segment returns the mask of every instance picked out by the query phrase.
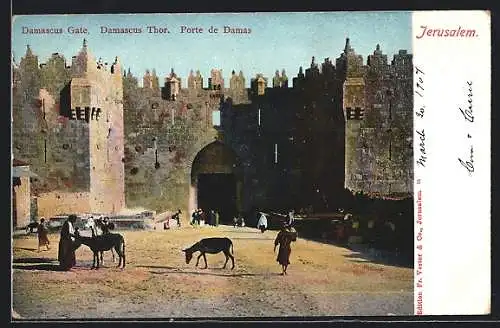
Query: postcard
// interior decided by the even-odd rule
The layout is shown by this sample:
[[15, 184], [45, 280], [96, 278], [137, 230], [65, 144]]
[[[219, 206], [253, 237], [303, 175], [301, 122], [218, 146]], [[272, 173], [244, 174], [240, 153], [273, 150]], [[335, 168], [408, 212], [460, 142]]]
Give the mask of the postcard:
[[363, 11], [357, 12], [257, 12], [253, 13], [21, 15], [12, 16], [12, 320], [41, 321], [49, 319], [130, 320], [280, 319], [331, 318], [358, 316], [473, 315], [490, 313], [491, 276], [490, 221], [490, 148], [491, 66], [490, 13], [486, 11]]

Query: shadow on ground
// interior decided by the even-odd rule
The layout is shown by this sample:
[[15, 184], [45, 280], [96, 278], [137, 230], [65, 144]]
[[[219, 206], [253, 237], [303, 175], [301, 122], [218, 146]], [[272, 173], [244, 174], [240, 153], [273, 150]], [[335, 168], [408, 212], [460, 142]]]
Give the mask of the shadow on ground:
[[23, 258], [19, 259], [14, 259], [12, 269], [29, 270], [34, 270], [55, 271], [61, 271], [58, 264], [57, 259], [47, 258]]
[[413, 254], [397, 253], [393, 251], [380, 250], [371, 248], [364, 246], [357, 245], [355, 246], [346, 247], [354, 252], [343, 256], [351, 261], [359, 263], [368, 262], [385, 265], [408, 268], [414, 268], [414, 261]]
[[[166, 266], [137, 266], [137, 267], [149, 269], [163, 269], [160, 271], [150, 270], [150, 273], [155, 274], [166, 274], [164, 275], [173, 274], [177, 274], [200, 275], [217, 276], [226, 277], [245, 277], [262, 276], [266, 276], [281, 275], [278, 273], [234, 273], [230, 268], [230, 263], [226, 269], [224, 269], [221, 267], [208, 267], [208, 269], [203, 269], [203, 266], [196, 271], [191, 270], [187, 271], [178, 268]], [[228, 273], [218, 273], [212, 271], [222, 271]]]
[[[59, 263], [57, 259], [51, 258], [38, 257], [36, 258], [26, 258], [14, 259], [12, 263], [13, 263], [12, 268], [22, 270], [32, 270], [55, 271], [66, 271], [59, 268]], [[72, 268], [75, 270], [91, 270], [92, 261], [77, 260], [77, 264]], [[116, 269], [117, 264], [113, 263], [112, 261], [108, 261], [107, 264], [101, 264], [100, 269]]]
[[274, 238], [265, 238], [249, 237], [234, 237], [230, 239], [235, 240], [274, 240]]
[[372, 248], [364, 244], [353, 244], [341, 243], [331, 240], [306, 236], [301, 236], [299, 231], [299, 237], [306, 240], [309, 240], [332, 245], [350, 250], [354, 253], [343, 255], [352, 262], [361, 263], [369, 262], [377, 264], [408, 268], [413, 268], [414, 264], [414, 255], [407, 252], [398, 252], [391, 250], [384, 250]]
[[13, 250], [25, 250], [32, 251], [34, 252], [38, 250], [35, 248], [18, 247], [17, 247], [14, 247]]
[[262, 233], [258, 230], [254, 231], [238, 230], [237, 229], [233, 230], [224, 230], [221, 232], [230, 233], [238, 233], [253, 234]]

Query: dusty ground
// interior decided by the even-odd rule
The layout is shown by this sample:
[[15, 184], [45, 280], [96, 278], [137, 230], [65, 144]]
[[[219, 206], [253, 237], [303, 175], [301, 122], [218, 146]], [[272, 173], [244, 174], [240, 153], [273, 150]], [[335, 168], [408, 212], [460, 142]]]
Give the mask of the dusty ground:
[[[123, 271], [114, 267], [109, 251], [105, 253], [105, 268], [91, 271], [92, 253], [85, 245], [76, 251], [77, 265], [70, 273], [57, 271], [57, 254], [58, 234], [49, 235], [52, 245], [51, 250], [38, 253], [36, 235], [14, 237], [13, 243], [13, 308], [22, 318], [31, 319], [60, 318], [170, 318], [201, 317], [256, 317], [362, 315], [413, 315], [413, 269], [379, 264], [363, 255], [341, 247], [300, 239], [292, 245], [291, 263], [287, 276], [282, 276], [272, 248], [276, 231], [267, 231], [263, 234], [255, 229], [221, 226], [198, 228], [189, 227], [168, 231], [121, 231], [126, 241], [126, 267]], [[207, 255], [208, 269], [195, 268], [195, 262], [186, 264], [181, 250], [207, 236], [228, 236], [234, 241], [235, 270], [221, 269], [225, 259], [223, 254]], [[205, 265], [201, 258], [200, 267]]]

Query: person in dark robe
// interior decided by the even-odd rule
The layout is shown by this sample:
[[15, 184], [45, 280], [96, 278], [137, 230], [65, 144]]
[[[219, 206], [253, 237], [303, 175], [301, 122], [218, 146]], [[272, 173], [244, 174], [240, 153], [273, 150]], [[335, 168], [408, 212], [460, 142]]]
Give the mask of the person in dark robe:
[[190, 224], [193, 225], [195, 224], [197, 217], [197, 210], [194, 210], [191, 217], [192, 217]]
[[114, 225], [110, 220], [107, 216], [103, 218], [101, 228], [103, 234], [107, 234], [109, 233], [111, 232], [109, 231], [114, 229]]
[[45, 246], [46, 246], [47, 250], [49, 250], [50, 249], [49, 244], [50, 246], [50, 242], [48, 238], [48, 230], [45, 223], [45, 218], [42, 217], [39, 224], [37, 228], [38, 240], [38, 252], [40, 252], [40, 247]]
[[279, 249], [277, 258], [277, 262], [282, 266], [282, 275], [286, 275], [287, 268], [290, 263], [291, 246], [291, 242], [296, 240], [296, 234], [292, 228], [287, 228], [287, 222], [283, 222], [281, 229], [276, 238], [274, 244], [274, 253], [276, 250], [276, 248], [279, 244]]
[[76, 259], [75, 252], [78, 247], [75, 241], [75, 224], [77, 219], [76, 215], [70, 215], [68, 219], [64, 223], [61, 230], [60, 235], [59, 247], [58, 252], [58, 258], [60, 265], [61, 270], [67, 271], [76, 265]]
[[203, 221], [203, 224], [206, 224], [207, 222], [207, 213], [201, 209], [200, 210], [200, 214], [198, 220], [198, 225], [201, 225], [201, 221]]
[[195, 221], [198, 226], [199, 226], [202, 219], [203, 213], [201, 209], [198, 209], [197, 212], [196, 217], [196, 221]]
[[178, 210], [172, 217], [172, 219], [176, 221], [178, 227], [182, 226], [181, 225], [180, 218], [180, 214], [182, 213], [180, 209], [178, 209]]

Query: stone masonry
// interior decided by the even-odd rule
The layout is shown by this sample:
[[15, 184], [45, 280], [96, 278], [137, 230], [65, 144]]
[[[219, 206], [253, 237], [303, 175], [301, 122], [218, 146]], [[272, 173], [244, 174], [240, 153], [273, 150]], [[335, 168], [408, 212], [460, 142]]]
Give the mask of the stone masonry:
[[343, 190], [368, 193], [380, 196], [411, 194], [413, 177], [412, 152], [412, 56], [402, 49], [389, 63], [378, 45], [365, 64], [346, 39], [346, 47], [334, 64], [328, 57], [319, 65], [314, 57], [305, 72], [302, 67], [290, 83], [285, 71], [277, 70], [271, 79], [260, 73], [251, 78], [251, 88], [246, 90], [244, 73], [232, 71], [228, 84], [222, 76], [222, 70], [213, 69], [207, 82], [199, 71], [190, 70], [185, 88], [174, 69], [162, 80], [152, 68], [142, 78], [142, 87], [130, 70], [122, 72], [118, 58], [109, 67], [100, 61], [95, 61], [85, 43], [69, 67], [62, 56], [54, 54], [46, 64], [38, 65], [38, 59], [29, 48], [19, 64], [14, 65], [13, 148], [15, 157], [27, 162], [39, 177], [31, 186], [33, 193], [39, 197], [39, 215], [53, 215], [50, 208], [65, 211], [60, 205], [71, 199], [71, 210], [116, 212], [125, 207], [144, 207], [159, 211], [180, 209], [188, 213], [199, 205], [198, 175], [210, 173], [232, 174], [235, 178], [235, 211], [247, 212], [257, 208], [300, 208], [312, 206], [318, 209], [333, 209], [341, 204]]
[[115, 213], [125, 206], [123, 151], [123, 107], [122, 74], [117, 57], [108, 70], [104, 65], [96, 62], [84, 41], [83, 46], [78, 55], [73, 57], [71, 66], [66, 66], [64, 58], [55, 53], [47, 64], [38, 66], [38, 60], [29, 47], [19, 66], [14, 66], [13, 145], [14, 158], [21, 158], [29, 163], [32, 169], [38, 176], [32, 183], [32, 194], [38, 197], [38, 216], [47, 216], [65, 213], [72, 211], [85, 212], [89, 211]]

